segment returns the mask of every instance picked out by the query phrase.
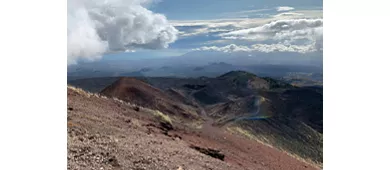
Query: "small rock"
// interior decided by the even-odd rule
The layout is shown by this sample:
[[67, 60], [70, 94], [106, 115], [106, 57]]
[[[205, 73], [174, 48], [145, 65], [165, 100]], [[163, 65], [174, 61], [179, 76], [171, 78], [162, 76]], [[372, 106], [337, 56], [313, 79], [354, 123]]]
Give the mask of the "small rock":
[[219, 152], [221, 151], [213, 149], [207, 148], [202, 148], [197, 146], [191, 145], [190, 147], [204, 154], [208, 155], [217, 159], [219, 159], [223, 161], [224, 161], [224, 159], [225, 155]]

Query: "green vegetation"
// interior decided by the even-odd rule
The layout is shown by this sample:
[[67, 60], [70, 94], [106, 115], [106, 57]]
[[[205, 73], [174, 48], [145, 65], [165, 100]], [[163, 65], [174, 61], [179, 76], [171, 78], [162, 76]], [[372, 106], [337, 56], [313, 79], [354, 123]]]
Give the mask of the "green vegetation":
[[265, 125], [260, 124], [256, 124], [243, 121], [243, 122], [229, 128], [229, 129], [237, 132], [245, 136], [250, 139], [258, 142], [267, 144], [286, 152], [291, 155], [299, 159], [304, 161], [321, 167], [323, 160], [323, 135], [303, 123], [298, 123], [296, 127], [292, 128], [288, 126], [273, 124], [272, 126], [276, 126], [276, 129], [272, 130], [264, 130], [267, 128], [260, 128]]
[[164, 114], [161, 112], [157, 110], [154, 110], [154, 113], [153, 113], [158, 119], [164, 123], [170, 123], [168, 124], [172, 125], [172, 121], [170, 117], [169, 116]]

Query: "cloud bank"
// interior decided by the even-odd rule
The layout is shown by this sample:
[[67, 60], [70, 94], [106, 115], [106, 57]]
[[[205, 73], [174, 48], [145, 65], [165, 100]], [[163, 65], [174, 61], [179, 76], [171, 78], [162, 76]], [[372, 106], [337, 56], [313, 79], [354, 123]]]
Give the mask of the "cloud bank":
[[249, 46], [240, 45], [232, 44], [225, 46], [220, 47], [214, 46], [205, 46], [198, 48], [192, 50], [197, 51], [217, 51], [226, 53], [239, 52], [262, 52], [266, 53], [275, 52], [292, 52], [303, 53], [312, 52], [316, 51], [315, 46], [314, 44], [304, 45], [298, 46], [300, 45], [288, 45], [279, 43], [277, 44], [256, 44]]
[[296, 9], [295, 8], [287, 6], [279, 6], [281, 7], [277, 7], [276, 10], [279, 11], [288, 11]]
[[230, 39], [235, 39], [256, 40], [279, 39], [286, 39], [298, 36], [306, 37], [311, 36], [319, 31], [315, 31], [323, 28], [323, 19], [288, 19], [286, 20], [281, 20], [273, 21], [267, 24], [257, 27], [246, 29], [239, 30], [221, 34], [220, 35], [225, 38]]
[[322, 50], [323, 24], [323, 19], [288, 19], [284, 20], [277, 20], [257, 27], [239, 30], [220, 34], [223, 39], [240, 40], [263, 41], [269, 40], [276, 41], [280, 43], [286, 44], [297, 45], [303, 45], [314, 44], [317, 50]]
[[170, 24], [164, 15], [154, 13], [146, 8], [150, 4], [154, 2], [150, 0], [68, 0], [68, 4], [67, 15], [68, 19], [67, 24], [68, 65], [77, 63], [78, 60], [88, 60], [92, 61], [100, 58], [102, 54], [115, 51], [130, 51], [136, 48], [153, 49], [167, 48], [170, 43], [174, 42], [177, 38], [178, 31]]
[[[203, 36], [207, 34], [219, 34], [232, 32], [241, 30], [257, 28], [270, 23], [279, 21], [288, 20], [298, 20], [304, 18], [307, 20], [313, 20], [318, 18], [322, 18], [322, 11], [304, 10], [302, 11], [290, 12], [286, 12], [280, 13], [264, 18], [237, 18], [227, 19], [205, 20], [191, 20], [171, 21], [174, 26], [179, 30], [179, 37], [184, 38], [194, 36]], [[228, 39], [233, 40], [239, 39], [246, 40], [251, 40], [252, 37], [244, 38], [246, 37], [238, 38], [235, 36], [222, 36], [223, 39], [228, 40]], [[252, 40], [259, 40], [253, 38]]]

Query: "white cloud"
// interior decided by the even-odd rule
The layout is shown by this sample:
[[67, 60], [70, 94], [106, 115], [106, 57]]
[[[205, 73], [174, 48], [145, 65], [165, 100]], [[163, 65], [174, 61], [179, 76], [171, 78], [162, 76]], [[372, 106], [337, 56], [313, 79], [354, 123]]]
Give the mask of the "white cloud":
[[155, 1], [149, 0], [68, 0], [68, 7], [67, 11], [68, 25], [67, 29], [68, 35], [68, 64], [75, 64], [79, 59], [88, 60], [94, 60], [99, 59], [102, 54], [112, 51], [121, 51], [132, 50], [136, 48], [154, 49], [163, 48], [167, 48], [169, 44], [176, 40], [178, 31], [170, 24], [164, 15], [154, 13], [146, 8], [147, 5]]
[[[274, 21], [281, 20], [289, 20], [298, 19], [304, 17], [308, 19], [318, 18], [322, 18], [322, 10], [300, 10], [302, 11], [280, 13], [275, 15], [264, 18], [237, 18], [227, 19], [205, 20], [176, 20], [170, 22], [176, 27], [184, 27], [181, 29], [179, 28], [181, 32], [178, 34], [182, 37], [195, 36], [203, 34], [211, 33], [216, 32], [224, 32], [229, 31], [231, 32], [243, 29], [258, 27]], [[230, 36], [223, 38], [235, 39], [239, 38]], [[243, 12], [255, 12], [258, 10], [251, 10], [249, 11], [240, 11]], [[264, 8], [260, 10], [265, 10]]]
[[181, 37], [197, 36], [198, 35], [211, 33], [222, 32], [229, 32], [234, 31], [240, 29], [248, 28], [267, 23], [268, 22], [273, 20], [275, 20], [271, 18], [267, 19], [247, 19], [240, 18], [236, 19], [231, 19], [209, 20], [189, 20], [175, 21], [171, 21], [174, 26], [176, 27], [180, 30], [179, 35]]
[[303, 14], [303, 17], [304, 15], [306, 19], [309, 15], [312, 18], [322, 18], [323, 16], [323, 10], [297, 10], [293, 12]]
[[289, 19], [285, 20], [281, 20], [273, 21], [267, 24], [260, 26], [252, 28], [239, 30], [220, 34], [221, 37], [225, 39], [237, 40], [245, 40], [260, 41], [271, 40], [279, 42], [287, 42], [290, 44], [295, 44], [303, 40], [306, 41], [305, 44], [310, 44], [316, 42], [319, 49], [323, 48], [322, 47], [322, 37], [323, 23], [323, 19]]
[[248, 14], [262, 12], [269, 11], [273, 9], [256, 9], [254, 10], [248, 10], [235, 12], [227, 13], [228, 14]]
[[295, 8], [287, 6], [279, 6], [281, 7], [277, 7], [276, 10], [279, 11], [288, 11], [296, 9]]
[[277, 43], [279, 44], [257, 44], [250, 46], [255, 50], [253, 51], [268, 52], [294, 52], [303, 53], [312, 52], [316, 51], [316, 50], [313, 44], [303, 45], [292, 45]]
[[294, 34], [299, 34], [299, 33], [303, 34], [312, 31], [312, 30], [317, 28], [321, 28], [323, 24], [323, 20], [321, 19], [291, 19], [289, 20], [279, 20], [268, 23], [261, 26], [252, 28], [239, 30], [221, 34], [221, 36], [225, 37], [226, 36], [233, 36], [238, 38], [239, 39], [245, 39], [262, 40], [269, 39], [277, 37], [281, 35]]
[[248, 52], [253, 50], [246, 46], [243, 46], [232, 44], [229, 45], [221, 47], [213, 46], [205, 46], [198, 48], [192, 50], [199, 51], [212, 51], [229, 52], [237, 52], [241, 51]]
[[218, 39], [220, 40], [215, 40], [207, 41], [203, 43], [202, 44], [202, 45], [206, 45], [219, 44], [229, 44], [230, 40], [222, 39]]
[[206, 28], [201, 28], [195, 29], [191, 31], [181, 31], [179, 32], [179, 36], [183, 37], [187, 37], [201, 35], [205, 34], [207, 35], [205, 36], [209, 36], [207, 34], [209, 33], [214, 33], [227, 32], [234, 31], [234, 29], [230, 29], [220, 28], [216, 27], [218, 28], [212, 28], [204, 27]]
[[303, 13], [289, 12], [283, 12], [285, 13], [280, 13], [273, 16], [274, 17], [278, 18], [277, 17], [293, 16], [303, 16], [304, 14]]
[[254, 22], [256, 23], [258, 19], [250, 19], [237, 18], [233, 19], [225, 19], [207, 20], [174, 20], [170, 22], [176, 27], [177, 26], [202, 26], [210, 28], [214, 28], [228, 26], [233, 25], [238, 26], [242, 25], [242, 22]]
[[192, 50], [197, 51], [217, 51], [226, 53], [237, 52], [263, 52], [267, 53], [272, 52], [292, 52], [303, 53], [312, 52], [316, 51], [315, 44], [301, 45], [291, 45], [279, 43], [277, 44], [256, 44], [249, 46], [247, 46], [232, 44], [225, 46], [220, 47], [214, 46], [205, 46], [198, 48]]
[[193, 36], [201, 34], [205, 34], [209, 32], [208, 29], [209, 28], [197, 28], [199, 29], [195, 29], [191, 31], [181, 31], [179, 32], [179, 36], [186, 37]]

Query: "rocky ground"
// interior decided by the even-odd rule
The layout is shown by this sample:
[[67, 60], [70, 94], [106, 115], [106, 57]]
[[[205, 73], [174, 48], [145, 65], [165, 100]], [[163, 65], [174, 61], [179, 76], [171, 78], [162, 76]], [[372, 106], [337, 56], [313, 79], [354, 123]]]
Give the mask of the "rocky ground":
[[77, 170], [101, 170], [105, 169], [150, 170], [154, 169], [159, 170], [194, 169], [192, 170], [214, 169], [218, 170], [237, 169], [237, 167], [199, 152], [189, 147], [189, 145], [178, 137], [171, 137], [163, 134], [158, 127], [151, 126], [153, 122], [148, 121], [148, 113], [141, 108], [138, 112], [130, 106], [121, 103], [113, 100], [99, 97], [68, 88], [68, 169]]
[[[201, 170], [205, 169], [216, 170], [227, 170], [248, 169], [252, 170], [283, 169], [319, 169], [297, 160], [278, 150], [230, 133], [212, 126], [208, 120], [200, 129], [189, 130], [173, 124], [174, 130], [169, 129], [153, 115], [153, 111], [145, 108], [141, 108], [121, 101], [85, 92], [79, 89], [68, 86], [68, 169], [77, 170], [92, 170], [115, 169], [138, 170]], [[220, 153], [221, 155], [214, 157]]]

